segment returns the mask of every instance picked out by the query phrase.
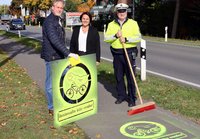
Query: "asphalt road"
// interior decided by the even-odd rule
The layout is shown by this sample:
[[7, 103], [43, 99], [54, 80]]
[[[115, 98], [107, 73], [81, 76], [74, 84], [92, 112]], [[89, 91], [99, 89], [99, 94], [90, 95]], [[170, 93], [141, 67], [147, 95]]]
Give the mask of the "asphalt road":
[[[161, 76], [170, 79], [189, 85], [195, 87], [200, 88], [200, 54], [200, 47], [194, 47], [192, 46], [188, 47], [177, 44], [171, 44], [163, 42], [164, 43], [153, 42], [147, 41], [147, 72], [153, 74]], [[20, 32], [23, 35], [41, 40], [42, 40], [41, 27], [35, 26], [26, 26], [27, 30], [24, 30]], [[107, 60], [112, 61], [112, 54], [111, 56], [109, 45], [104, 42], [103, 41], [103, 34], [101, 31], [100, 35], [101, 39], [101, 54], [102, 58]], [[69, 43], [72, 32], [68, 29], [66, 34], [67, 40], [68, 45]], [[140, 67], [140, 59], [138, 56], [137, 63], [137, 67]], [[5, 29], [6, 29], [5, 26], [0, 26], [0, 28]], [[17, 31], [11, 31], [17, 33], [19, 32]]]

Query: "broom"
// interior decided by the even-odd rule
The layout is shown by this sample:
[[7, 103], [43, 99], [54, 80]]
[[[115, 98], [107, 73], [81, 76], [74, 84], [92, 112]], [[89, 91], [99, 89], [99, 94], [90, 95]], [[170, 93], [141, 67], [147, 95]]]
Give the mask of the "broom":
[[132, 78], [133, 78], [137, 93], [141, 104], [136, 106], [132, 107], [132, 109], [128, 110], [128, 114], [129, 116], [131, 115], [140, 113], [146, 111], [150, 110], [155, 109], [155, 102], [151, 102], [143, 103], [143, 102], [140, 91], [139, 90], [136, 80], [132, 67], [130, 61], [127, 51], [124, 45], [124, 43], [122, 43], [122, 45], [124, 49], [126, 58], [128, 62], [129, 68], [131, 72]]

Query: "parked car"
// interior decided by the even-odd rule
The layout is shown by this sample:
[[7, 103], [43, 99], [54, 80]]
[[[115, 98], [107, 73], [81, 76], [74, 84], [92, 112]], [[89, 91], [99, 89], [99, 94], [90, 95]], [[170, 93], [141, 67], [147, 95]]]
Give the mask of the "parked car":
[[17, 18], [19, 19], [13, 19], [11, 20], [9, 26], [11, 31], [12, 30], [16, 30], [14, 29], [21, 30], [25, 30], [26, 28], [25, 23], [21, 20], [23, 19]]
[[3, 25], [4, 25], [8, 24], [11, 19], [12, 16], [7, 14], [5, 15], [1, 15], [0, 17], [2, 26]]

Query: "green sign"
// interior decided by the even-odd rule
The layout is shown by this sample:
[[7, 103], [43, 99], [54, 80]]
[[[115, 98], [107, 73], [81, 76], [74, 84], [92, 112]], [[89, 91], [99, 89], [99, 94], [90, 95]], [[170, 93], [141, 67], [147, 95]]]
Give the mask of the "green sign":
[[152, 139], [160, 136], [165, 134], [166, 132], [166, 127], [159, 123], [147, 121], [134, 121], [136, 122], [131, 122], [124, 125], [120, 128], [120, 132], [124, 135], [131, 138], [144, 139], [150, 139], [150, 138]]
[[57, 127], [76, 121], [94, 114], [97, 113], [97, 77], [95, 56], [96, 55], [92, 54], [91, 55], [81, 56], [80, 59], [80, 63], [79, 61], [76, 65], [69, 63], [71, 62], [67, 59], [59, 60], [52, 62], [52, 74], [53, 90], [53, 94], [54, 116], [54, 125]]
[[[172, 120], [174, 120], [173, 118], [171, 121], [167, 122], [159, 118], [160, 117], [146, 117], [145, 119], [154, 119], [156, 118], [156, 122], [155, 120], [151, 121], [142, 121], [144, 120], [138, 121], [134, 120], [133, 122], [129, 122], [125, 124], [120, 127], [120, 133], [125, 136], [130, 138], [145, 139], [193, 139], [197, 137], [193, 136], [196, 134], [198, 138], [199, 133], [195, 131], [195, 128], [187, 127], [178, 125], [178, 124]], [[188, 128], [192, 131], [194, 131], [194, 134], [188, 132], [187, 128]], [[182, 128], [180, 128], [176, 127], [179, 126]], [[175, 124], [176, 123], [176, 126], [174, 125], [172, 125]], [[162, 118], [164, 118], [163, 116]], [[172, 122], [173, 124], [171, 124]]]

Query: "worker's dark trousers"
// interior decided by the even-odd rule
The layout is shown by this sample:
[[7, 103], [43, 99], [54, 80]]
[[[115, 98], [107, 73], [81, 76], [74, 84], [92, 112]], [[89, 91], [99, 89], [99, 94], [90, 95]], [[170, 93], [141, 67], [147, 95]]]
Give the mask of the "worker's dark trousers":
[[[135, 91], [135, 87], [133, 79], [131, 73], [128, 63], [127, 58], [126, 60], [125, 54], [113, 54], [114, 61], [113, 59], [114, 73], [116, 78], [117, 84], [117, 88], [116, 86], [117, 92], [118, 94], [117, 99], [125, 100], [125, 99], [129, 101], [129, 102], [133, 101], [132, 102], [136, 100]], [[129, 57], [132, 67], [132, 68], [135, 74], [135, 58], [134, 60], [131, 53], [128, 53]], [[127, 95], [126, 88], [124, 79], [124, 75], [126, 75], [126, 77], [128, 85], [128, 93]]]

